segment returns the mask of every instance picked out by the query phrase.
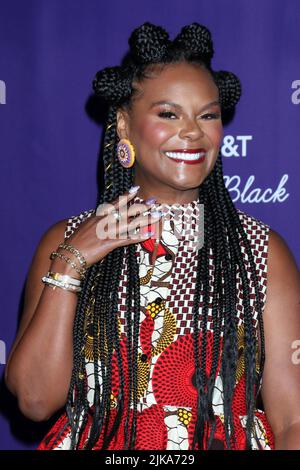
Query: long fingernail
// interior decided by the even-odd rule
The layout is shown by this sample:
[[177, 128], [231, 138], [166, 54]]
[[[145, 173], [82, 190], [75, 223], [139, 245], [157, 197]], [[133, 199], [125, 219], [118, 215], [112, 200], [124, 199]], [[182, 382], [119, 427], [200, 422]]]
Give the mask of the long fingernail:
[[153, 197], [148, 199], [147, 199], [145, 203], [147, 205], [151, 205], [155, 203], [156, 201], [157, 200]]
[[144, 238], [147, 238], [152, 236], [154, 235], [154, 231], [149, 231], [145, 233], [141, 236]]
[[140, 188], [140, 186], [133, 186], [129, 189], [129, 193], [132, 193], [130, 194], [137, 192]]
[[152, 216], [156, 218], [156, 217], [158, 218], [163, 216], [161, 215], [163, 215], [161, 211], [153, 211], [151, 212], [151, 216]]

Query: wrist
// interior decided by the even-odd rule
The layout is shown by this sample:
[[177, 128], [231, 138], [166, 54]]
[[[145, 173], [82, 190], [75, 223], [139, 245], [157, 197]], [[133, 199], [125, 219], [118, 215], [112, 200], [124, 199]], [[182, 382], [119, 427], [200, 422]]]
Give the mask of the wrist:
[[49, 271], [55, 272], [59, 273], [63, 275], [68, 275], [79, 280], [81, 280], [82, 279], [79, 273], [67, 263], [62, 260], [58, 258], [55, 258], [51, 263], [49, 267]]

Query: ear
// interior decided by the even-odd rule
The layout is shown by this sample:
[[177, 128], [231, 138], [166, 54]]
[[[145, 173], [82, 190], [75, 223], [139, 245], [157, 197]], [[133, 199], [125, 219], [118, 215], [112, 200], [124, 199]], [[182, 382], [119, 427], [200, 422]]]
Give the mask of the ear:
[[128, 138], [129, 132], [129, 115], [124, 109], [120, 108], [117, 111], [117, 132], [118, 136], [120, 139], [124, 138]]

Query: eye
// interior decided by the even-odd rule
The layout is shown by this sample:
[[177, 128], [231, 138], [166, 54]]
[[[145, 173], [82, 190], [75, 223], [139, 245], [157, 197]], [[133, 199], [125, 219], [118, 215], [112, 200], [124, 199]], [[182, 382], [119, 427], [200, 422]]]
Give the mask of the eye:
[[208, 113], [202, 116], [202, 117], [206, 119], [204, 120], [219, 119], [220, 117], [220, 113]]
[[166, 118], [170, 118], [171, 116], [175, 116], [175, 118], [177, 117], [173, 112], [169, 111], [163, 111], [159, 112], [158, 116], [161, 117]]

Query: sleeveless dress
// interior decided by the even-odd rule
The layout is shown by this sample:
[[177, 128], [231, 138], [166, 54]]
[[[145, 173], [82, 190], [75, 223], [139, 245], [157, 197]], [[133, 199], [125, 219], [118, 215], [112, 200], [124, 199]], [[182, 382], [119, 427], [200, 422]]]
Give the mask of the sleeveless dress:
[[[163, 226], [159, 244], [155, 244], [155, 235], [150, 239], [135, 245], [139, 268], [141, 299], [138, 363], [138, 394], [136, 450], [191, 450], [196, 417], [197, 393], [194, 382], [193, 317], [192, 311], [196, 277], [196, 259], [199, 242], [197, 221], [201, 220], [201, 206], [196, 200], [184, 205], [155, 205], [163, 214]], [[240, 272], [237, 268], [236, 284], [238, 296], [236, 305], [238, 320], [238, 342], [239, 358], [233, 400], [233, 416], [237, 439], [234, 449], [245, 449], [246, 400], [245, 395], [245, 375], [243, 355], [243, 303]], [[237, 210], [253, 253], [259, 284], [260, 295], [264, 308], [266, 297], [269, 226], [242, 211]], [[213, 394], [213, 408], [217, 424], [212, 449], [227, 449], [224, 428], [223, 391], [221, 378], [218, 373]], [[274, 440], [272, 432], [264, 412], [256, 408], [252, 445], [253, 450], [274, 450]], [[69, 427], [57, 438], [67, 421], [65, 411], [38, 446], [39, 450], [66, 450], [70, 448]], [[119, 293], [119, 321], [122, 359], [126, 361], [126, 299], [127, 265], [123, 263]], [[93, 406], [94, 386], [92, 349], [88, 343], [85, 350], [86, 374], [88, 386], [88, 402]], [[255, 291], [250, 274], [250, 268], [247, 255], [240, 239], [242, 252], [249, 281], [250, 303], [253, 313], [253, 324], [257, 330], [257, 313], [254, 306]], [[93, 209], [72, 217], [68, 221], [65, 233], [66, 240], [81, 223], [95, 213]], [[119, 381], [116, 357], [113, 355], [113, 384], [111, 400], [111, 413], [115, 412]], [[213, 333], [212, 306], [213, 297], [211, 291], [209, 295], [207, 337], [208, 351], [212, 350]], [[124, 434], [120, 430], [108, 449], [124, 449]], [[212, 253], [209, 255], [210, 285], [213, 284], [214, 265]], [[83, 434], [80, 445], [83, 449], [89, 428]], [[101, 435], [94, 449], [101, 449]], [[200, 317], [204, 293], [200, 293]], [[137, 195], [133, 202], [143, 202]]]

